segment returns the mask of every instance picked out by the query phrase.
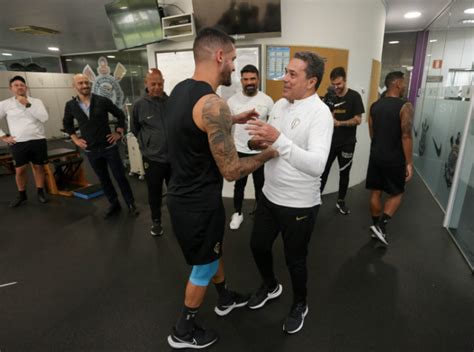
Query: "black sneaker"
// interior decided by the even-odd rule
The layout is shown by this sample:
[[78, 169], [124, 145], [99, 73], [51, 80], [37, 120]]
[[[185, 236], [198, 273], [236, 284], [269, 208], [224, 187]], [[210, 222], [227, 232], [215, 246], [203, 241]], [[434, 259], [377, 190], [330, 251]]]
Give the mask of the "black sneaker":
[[194, 329], [185, 335], [182, 336], [178, 335], [175, 328], [173, 328], [173, 333], [168, 336], [167, 340], [170, 346], [175, 349], [182, 349], [186, 348], [197, 349], [202, 349], [207, 347], [213, 344], [218, 340], [218, 336], [216, 332], [212, 330], [205, 330], [201, 327], [195, 326]]
[[40, 203], [44, 204], [48, 202], [49, 201], [46, 197], [44, 193], [45, 192], [40, 192], [37, 194], [37, 198]]
[[139, 212], [135, 205], [135, 204], [131, 203], [133, 204], [128, 204], [128, 209], [129, 215], [133, 217], [137, 217], [139, 214]]
[[152, 236], [162, 236], [164, 233], [163, 229], [160, 222], [156, 221], [153, 221], [153, 224], [151, 228], [150, 232]]
[[308, 312], [308, 306], [304, 303], [298, 303], [293, 306], [283, 325], [283, 331], [289, 334], [293, 334], [301, 330], [303, 326], [305, 317]]
[[386, 245], [388, 245], [388, 243], [386, 239], [386, 235], [381, 228], [377, 225], [373, 225], [369, 227], [372, 233], [372, 237], [377, 239], [379, 240]]
[[346, 205], [344, 200], [338, 200], [336, 204], [336, 208], [338, 209], [341, 214], [346, 215], [350, 214], [350, 210]]
[[28, 197], [18, 194], [16, 198], [9, 203], [9, 207], [12, 208], [18, 207], [19, 206], [28, 199], [26, 198]]
[[120, 212], [121, 208], [120, 203], [116, 202], [109, 205], [109, 206], [105, 212], [104, 214], [104, 218], [106, 219]]
[[228, 314], [235, 308], [246, 306], [249, 300], [250, 295], [246, 294], [240, 294], [233, 291], [229, 291], [230, 297], [224, 302], [219, 299], [217, 304], [214, 310], [216, 314], [220, 316], [224, 316]]
[[247, 306], [251, 309], [256, 309], [260, 308], [264, 306], [268, 300], [275, 299], [281, 295], [283, 289], [281, 284], [277, 284], [273, 289], [269, 288], [265, 285], [262, 285], [256, 293], [251, 296], [248, 302]]

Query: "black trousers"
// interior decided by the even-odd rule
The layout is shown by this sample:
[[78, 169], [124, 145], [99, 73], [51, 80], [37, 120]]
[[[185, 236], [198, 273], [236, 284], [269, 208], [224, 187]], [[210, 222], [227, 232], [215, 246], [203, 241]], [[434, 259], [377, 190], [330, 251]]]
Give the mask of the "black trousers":
[[170, 165], [167, 163], [163, 163], [155, 161], [145, 158], [143, 158], [145, 170], [145, 177], [147, 185], [148, 191], [148, 199], [151, 212], [151, 216], [153, 221], [161, 223], [161, 207], [162, 203], [163, 183], [165, 181], [167, 186], [170, 178]]
[[96, 151], [91, 151], [86, 153], [90, 163], [94, 171], [98, 177], [108, 201], [112, 204], [118, 202], [117, 195], [109, 174], [108, 168], [110, 168], [112, 174], [117, 182], [123, 197], [127, 205], [134, 203], [134, 199], [132, 191], [126, 175], [126, 171], [123, 165], [117, 146], [115, 146], [108, 149]]
[[350, 171], [352, 164], [354, 151], [355, 149], [355, 144], [349, 144], [341, 146], [334, 147], [332, 146], [330, 151], [323, 175], [321, 177], [321, 186], [320, 190], [322, 194], [327, 181], [330, 170], [333, 163], [337, 156], [339, 167], [339, 184], [338, 199], [344, 200], [346, 196], [348, 188], [349, 182]]
[[[235, 182], [234, 189], [234, 195], [233, 199], [235, 212], [242, 213], [242, 206], [244, 197], [244, 193], [247, 182], [248, 176], [245, 176]], [[264, 167], [262, 166], [252, 173], [252, 174], [255, 191], [255, 198], [258, 203], [260, 197], [264, 183]], [[247, 154], [238, 152], [239, 158], [250, 157], [256, 154]]]
[[271, 287], [277, 283], [274, 272], [273, 265], [272, 246], [280, 232], [283, 238], [285, 259], [291, 277], [293, 289], [293, 303], [306, 302], [307, 290], [307, 261], [308, 247], [320, 205], [308, 208], [291, 208], [277, 205], [271, 202], [262, 194], [258, 204], [251, 239], [251, 248], [255, 262], [265, 284]]

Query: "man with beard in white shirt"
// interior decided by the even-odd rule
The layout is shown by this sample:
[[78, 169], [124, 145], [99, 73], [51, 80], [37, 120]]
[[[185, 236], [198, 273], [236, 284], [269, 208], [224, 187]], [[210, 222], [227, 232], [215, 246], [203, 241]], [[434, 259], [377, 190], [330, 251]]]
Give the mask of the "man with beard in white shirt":
[[[259, 115], [258, 118], [263, 121], [267, 121], [268, 116], [273, 106], [273, 100], [266, 94], [258, 90], [259, 82], [259, 70], [253, 65], [250, 64], [243, 67], [241, 71], [241, 77], [242, 91], [238, 92], [228, 99], [227, 103], [233, 116], [242, 112], [255, 109]], [[231, 218], [230, 225], [230, 229], [235, 230], [239, 228], [244, 219], [242, 208], [244, 193], [248, 176], [244, 176], [235, 182], [233, 202], [235, 211]], [[235, 124], [233, 127], [233, 133], [235, 145], [238, 153], [239, 158], [249, 157], [259, 153], [261, 151], [250, 150], [247, 144], [250, 137], [243, 124]], [[253, 172], [252, 175], [254, 185], [256, 202], [258, 202], [264, 182], [264, 171], [262, 166]]]
[[17, 207], [27, 200], [26, 190], [27, 178], [27, 169], [30, 161], [34, 171], [34, 177], [37, 190], [37, 198], [40, 203], [47, 203], [44, 191], [45, 177], [44, 166], [47, 162], [47, 145], [44, 124], [48, 119], [48, 114], [41, 100], [27, 96], [27, 87], [25, 79], [20, 76], [16, 76], [10, 79], [9, 84], [13, 97], [0, 102], [0, 119], [6, 118], [10, 132], [10, 134], [5, 134], [0, 128], [0, 140], [8, 144], [10, 148], [15, 167], [15, 176], [17, 187], [19, 192], [17, 196], [8, 206], [12, 208]]
[[262, 278], [262, 285], [250, 299], [247, 306], [251, 309], [262, 308], [268, 300], [274, 299], [281, 295], [283, 289], [276, 279], [273, 266], [272, 246], [280, 232], [282, 236], [286, 262], [291, 277], [293, 292], [293, 303], [283, 325], [283, 330], [290, 335], [302, 329], [305, 317], [308, 313], [307, 296], [307, 262], [308, 246], [314, 227], [321, 199], [320, 190], [320, 178], [324, 170], [330, 149], [333, 130], [333, 119], [329, 109], [316, 93], [324, 74], [324, 60], [312, 52], [297, 52], [287, 65], [284, 80], [283, 98], [276, 102], [267, 123], [257, 120], [247, 122], [247, 127], [252, 138], [249, 142], [249, 147], [263, 149], [270, 146], [278, 151], [280, 157], [268, 161], [265, 165], [265, 182], [257, 208], [251, 240], [251, 247], [254, 259]]

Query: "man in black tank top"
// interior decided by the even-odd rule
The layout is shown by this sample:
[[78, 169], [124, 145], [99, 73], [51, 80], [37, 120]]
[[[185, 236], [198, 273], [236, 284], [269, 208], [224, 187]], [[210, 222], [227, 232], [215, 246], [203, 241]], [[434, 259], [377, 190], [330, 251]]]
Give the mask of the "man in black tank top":
[[233, 140], [231, 129], [233, 123], [244, 123], [257, 116], [255, 109], [231, 117], [227, 103], [214, 93], [219, 85], [230, 85], [236, 52], [233, 39], [224, 33], [215, 29], [209, 28], [202, 30], [195, 39], [193, 50], [196, 67], [193, 77], [178, 84], [173, 90], [168, 101], [167, 112], [167, 136], [171, 175], [167, 195], [168, 205], [172, 226], [187, 263], [192, 266], [192, 271], [186, 286], [184, 304], [181, 315], [168, 338], [168, 342], [172, 348], [204, 348], [217, 341], [217, 335], [214, 331], [201, 329], [194, 322], [198, 310], [204, 298], [208, 284], [212, 280], [217, 290], [219, 298], [214, 311], [220, 316], [226, 315], [235, 308], [245, 306], [250, 297], [226, 289], [223, 263], [221, 258], [225, 225], [225, 213], [222, 201], [223, 176], [230, 182], [247, 175], [262, 166], [264, 162], [279, 155], [274, 149], [268, 148], [255, 156], [239, 159]]
[[[370, 203], [370, 208], [373, 224], [370, 228], [373, 237], [388, 245], [386, 233], [387, 224], [400, 206], [405, 187], [405, 183], [410, 180], [413, 174], [412, 147], [412, 131], [413, 109], [411, 104], [401, 99], [405, 90], [404, 74], [399, 71], [388, 73], [385, 79], [386, 93], [384, 97], [372, 104], [368, 121], [371, 140], [370, 156], [366, 182], [366, 188], [371, 190]], [[383, 205], [381, 200], [382, 192], [388, 192], [389, 196]]]

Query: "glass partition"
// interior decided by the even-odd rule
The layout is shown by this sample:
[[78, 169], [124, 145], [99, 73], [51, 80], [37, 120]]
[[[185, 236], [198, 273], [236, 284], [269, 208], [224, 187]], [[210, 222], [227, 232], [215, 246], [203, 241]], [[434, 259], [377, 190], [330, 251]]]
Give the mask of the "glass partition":
[[414, 125], [414, 164], [420, 175], [446, 214], [444, 223], [472, 269], [474, 269], [474, 200], [474, 131], [472, 105], [474, 70], [474, 24], [464, 19], [474, 20], [474, 15], [464, 11], [474, 7], [474, 2], [456, 1], [429, 27], [429, 38], [427, 46], [422, 86], [419, 92], [416, 107]]
[[22, 51], [18, 51], [0, 48], [0, 71], [11, 71], [34, 72], [46, 72], [61, 73], [62, 71], [59, 56], [47, 55]]
[[472, 122], [474, 115], [471, 105], [471, 115], [469, 123], [468, 132], [466, 137], [462, 155], [460, 161], [460, 166], [458, 172], [458, 180], [452, 200], [452, 207], [449, 215], [448, 223], [448, 227], [450, 231], [471, 267], [474, 270], [474, 176], [474, 125]]
[[424, 78], [417, 102], [414, 123], [414, 163], [417, 170], [444, 211], [447, 210], [449, 196], [452, 189], [457, 161], [465, 125], [469, 112], [472, 81], [472, 67], [474, 59], [473, 43], [473, 27], [466, 27], [452, 16], [454, 11], [464, 10], [462, 2], [454, 2], [451, 8], [430, 26], [429, 37], [424, 69]]

